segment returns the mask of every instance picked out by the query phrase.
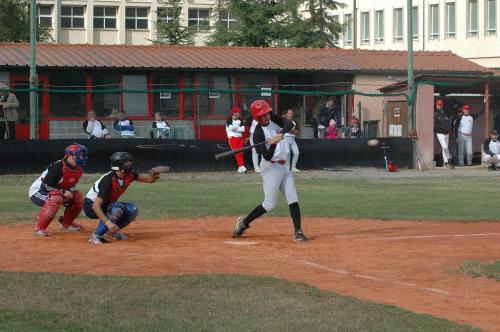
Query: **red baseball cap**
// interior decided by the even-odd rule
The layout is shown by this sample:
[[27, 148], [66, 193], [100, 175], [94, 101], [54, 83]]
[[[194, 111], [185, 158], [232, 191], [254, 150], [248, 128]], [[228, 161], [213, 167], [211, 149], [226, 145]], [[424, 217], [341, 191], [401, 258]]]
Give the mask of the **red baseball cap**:
[[435, 103], [436, 106], [441, 106], [441, 108], [444, 104], [443, 100], [441, 99], [437, 99]]
[[471, 106], [468, 104], [463, 104], [462, 108], [464, 111], [467, 110], [471, 110]]
[[241, 113], [241, 109], [235, 106], [235, 108], [234, 106], [231, 110], [231, 113]]

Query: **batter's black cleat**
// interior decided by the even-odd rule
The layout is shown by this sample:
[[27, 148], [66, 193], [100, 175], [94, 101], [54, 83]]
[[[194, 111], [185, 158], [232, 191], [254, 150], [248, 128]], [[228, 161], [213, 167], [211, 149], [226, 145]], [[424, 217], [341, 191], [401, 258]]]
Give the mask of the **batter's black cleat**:
[[233, 238], [239, 238], [243, 235], [244, 231], [250, 227], [246, 226], [245, 227], [244, 220], [246, 218], [241, 217], [238, 217], [233, 232]]
[[308, 241], [308, 239], [305, 235], [302, 230], [301, 230], [294, 232], [294, 237], [293, 237], [295, 241]]

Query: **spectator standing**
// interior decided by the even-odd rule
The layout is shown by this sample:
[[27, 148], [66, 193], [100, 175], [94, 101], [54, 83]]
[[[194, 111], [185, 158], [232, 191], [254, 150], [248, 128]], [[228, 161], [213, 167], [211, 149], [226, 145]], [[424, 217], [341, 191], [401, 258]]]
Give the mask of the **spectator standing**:
[[[159, 112], [155, 113], [155, 119], [152, 124], [151, 138], [166, 138], [170, 136], [170, 126], [168, 122], [164, 119], [163, 115]], [[156, 129], [157, 133], [155, 134], [154, 130], [155, 131]]]
[[127, 118], [124, 111], [120, 111], [118, 114], [118, 119], [114, 121], [113, 126], [115, 131], [120, 137], [125, 138], [133, 138], [135, 135], [133, 121], [128, 119]]
[[[300, 170], [296, 168], [297, 162], [300, 154], [298, 146], [295, 140], [296, 136], [300, 133], [297, 125], [293, 118], [294, 114], [293, 109], [289, 108], [285, 115], [286, 120], [291, 121], [294, 125], [292, 129], [288, 132], [284, 134], [284, 139], [286, 143], [289, 147], [292, 153], [291, 164], [291, 172], [300, 172]], [[287, 160], [286, 166], [290, 168], [290, 156]]]
[[500, 142], [498, 139], [498, 134], [497, 130], [492, 130], [489, 138], [486, 139], [483, 144], [483, 154], [482, 159], [484, 163], [488, 166], [488, 170], [492, 171], [497, 169], [497, 167], [500, 167]]
[[349, 138], [361, 138], [362, 136], [362, 134], [360, 126], [359, 119], [355, 117], [353, 117], [353, 119], [351, 121], [351, 125], [346, 131], [346, 137]]
[[325, 130], [329, 125], [330, 120], [333, 119], [338, 124], [340, 124], [339, 114], [336, 109], [334, 104], [335, 99], [333, 97], [329, 97], [326, 103], [320, 110], [318, 116], [318, 138], [325, 138]]
[[105, 125], [99, 120], [96, 119], [95, 111], [91, 110], [91, 111], [87, 113], [87, 120], [83, 122], [83, 129], [88, 136], [89, 139], [106, 139], [110, 138], [109, 132]]
[[435, 132], [439, 142], [442, 149], [443, 167], [450, 167], [449, 161], [451, 157], [449, 149], [449, 133], [452, 126], [452, 119], [446, 112], [444, 108], [444, 103], [442, 99], [438, 99], [435, 103], [434, 124], [434, 132]]
[[449, 132], [449, 149], [451, 157], [450, 163], [450, 167], [453, 168], [458, 165], [458, 136], [457, 138], [458, 128], [459, 124], [458, 119], [463, 115], [462, 106], [458, 105], [456, 108], [456, 113], [452, 120], [452, 126]]
[[336, 123], [334, 119], [332, 119], [329, 121], [329, 125], [326, 132], [326, 138], [329, 139], [333, 139], [338, 138], [339, 132], [338, 128], [336, 127]]
[[7, 85], [2, 83], [0, 86], [0, 117], [3, 117], [3, 121], [0, 122], [0, 139], [4, 139], [7, 132], [7, 138], [14, 139], [16, 138], [16, 123], [18, 120], [18, 114], [19, 102], [14, 94], [9, 91]]
[[[226, 122], [226, 132], [231, 149], [235, 150], [243, 147], [243, 134], [245, 131], [245, 127], [243, 122], [240, 118], [241, 110], [237, 107], [233, 107], [231, 110], [231, 114], [228, 118]], [[238, 168], [237, 173], [245, 173], [247, 170], [244, 164], [244, 157], [243, 152], [241, 152], [234, 155], [237, 162]]]
[[463, 115], [457, 117], [457, 121], [458, 153], [458, 165], [463, 168], [464, 164], [464, 154], [467, 158], [467, 166], [472, 166], [472, 158], [473, 156], [472, 143], [473, 121], [481, 114], [471, 114], [471, 106], [467, 104], [462, 105]]

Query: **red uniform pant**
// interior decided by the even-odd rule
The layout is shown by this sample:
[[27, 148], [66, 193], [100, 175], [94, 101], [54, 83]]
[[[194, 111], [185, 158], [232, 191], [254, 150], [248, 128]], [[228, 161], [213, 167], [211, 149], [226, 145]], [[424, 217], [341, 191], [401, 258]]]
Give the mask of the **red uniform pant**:
[[[229, 140], [229, 144], [232, 150], [235, 150], [243, 147], [243, 138], [241, 137], [231, 137], [227, 140]], [[243, 152], [241, 152], [236, 154], [235, 153], [235, 158], [239, 167], [244, 166], [244, 157]]]

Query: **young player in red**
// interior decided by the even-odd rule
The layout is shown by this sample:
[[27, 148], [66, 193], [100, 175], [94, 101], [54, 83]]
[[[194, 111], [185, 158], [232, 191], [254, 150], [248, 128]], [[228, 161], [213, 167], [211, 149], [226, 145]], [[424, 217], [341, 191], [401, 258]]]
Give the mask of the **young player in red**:
[[90, 235], [88, 242], [95, 244], [100, 244], [108, 242], [103, 236], [108, 233], [117, 240], [127, 240], [128, 236], [118, 231], [129, 225], [137, 216], [139, 211], [135, 204], [131, 202], [118, 202], [119, 198], [133, 181], [152, 183], [156, 181], [159, 177], [159, 173], [147, 174], [139, 174], [133, 171], [133, 159], [132, 154], [125, 152], [115, 152], [111, 157], [111, 171], [107, 173], [98, 179], [86, 195], [84, 203], [84, 211], [87, 216], [92, 219], [100, 219], [97, 229]]
[[64, 205], [66, 208], [63, 216], [59, 218], [60, 226], [60, 230], [65, 231], [79, 231], [84, 228], [73, 220], [80, 214], [83, 204], [83, 195], [76, 189], [76, 185], [81, 177], [88, 158], [88, 151], [86, 147], [75, 143], [65, 148], [64, 157], [54, 163], [45, 170], [42, 174], [31, 186], [29, 190], [29, 196], [31, 201], [35, 204], [42, 207], [38, 215], [37, 221], [34, 226], [35, 236], [48, 236], [47, 228], [56, 215], [60, 207]]

